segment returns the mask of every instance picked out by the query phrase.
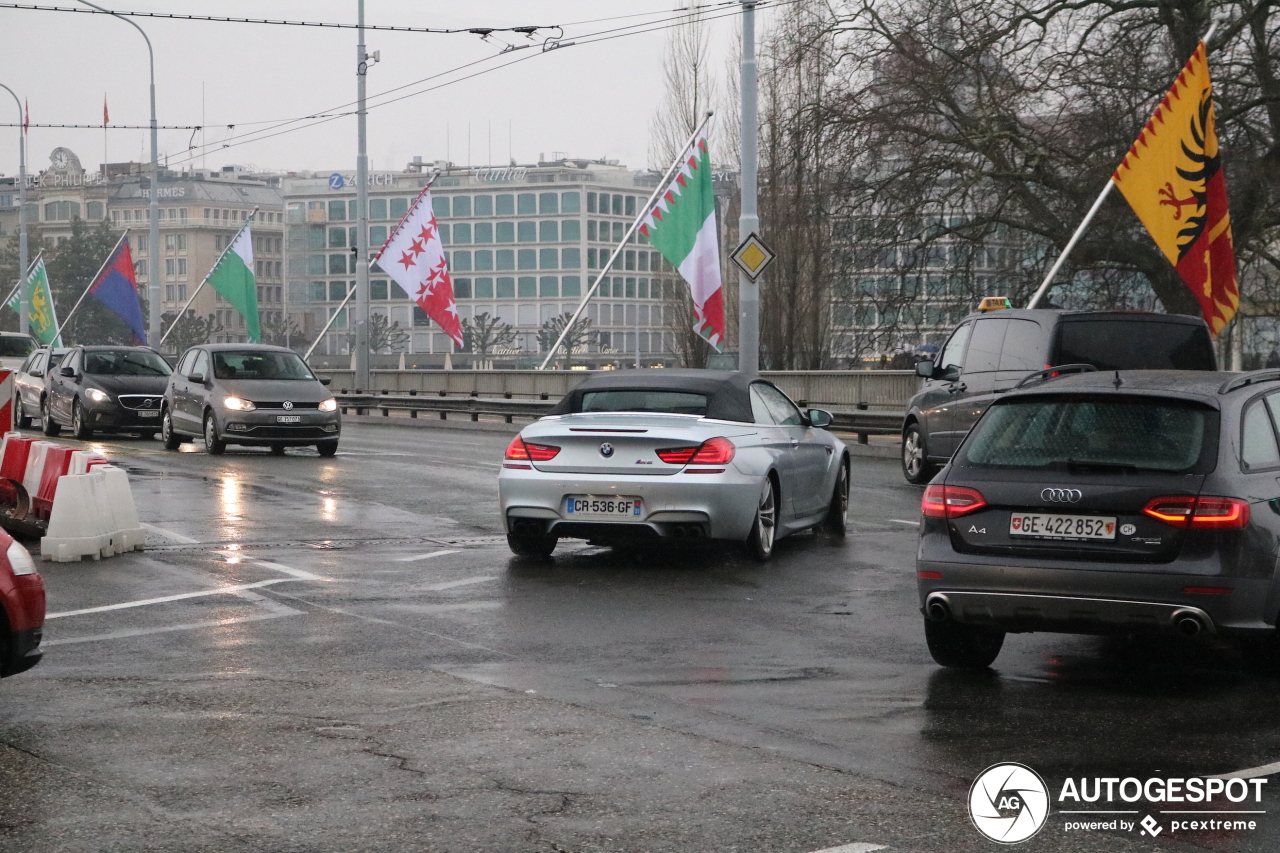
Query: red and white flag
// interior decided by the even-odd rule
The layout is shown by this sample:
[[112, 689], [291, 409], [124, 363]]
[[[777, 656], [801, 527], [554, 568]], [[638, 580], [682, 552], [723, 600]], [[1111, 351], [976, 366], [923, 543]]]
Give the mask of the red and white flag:
[[373, 260], [412, 297], [434, 322], [459, 345], [463, 346], [463, 337], [451, 280], [432, 207], [429, 185], [418, 197]]

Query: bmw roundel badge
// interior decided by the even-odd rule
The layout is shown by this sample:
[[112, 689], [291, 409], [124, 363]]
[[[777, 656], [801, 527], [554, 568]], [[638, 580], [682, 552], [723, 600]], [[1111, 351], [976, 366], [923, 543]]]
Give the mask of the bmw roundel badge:
[[612, 445], [606, 442], [601, 444], [599, 449], [602, 456], [609, 459], [614, 453], [614, 449]]

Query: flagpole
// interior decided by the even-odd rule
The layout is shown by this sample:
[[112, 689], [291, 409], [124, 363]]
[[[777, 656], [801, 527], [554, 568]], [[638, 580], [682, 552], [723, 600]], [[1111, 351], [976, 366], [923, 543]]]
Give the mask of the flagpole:
[[[1113, 173], [1097, 198], [1050, 269], [1039, 287], [1027, 305], [1028, 310], [1036, 308], [1039, 301], [1048, 290], [1055, 277], [1095, 216], [1105, 200], [1115, 186]], [[1210, 27], [1201, 40], [1206, 46], [1206, 57], [1209, 41], [1224, 18], [1222, 13], [1215, 14]]]
[[55, 329], [53, 340], [57, 341], [62, 331], [67, 325], [70, 319], [74, 315], [89, 293], [103, 271], [114, 256], [120, 246], [126, 238], [129, 228], [125, 230], [93, 278], [72, 309]]
[[29, 264], [27, 269], [21, 277], [18, 283], [9, 293], [1, 304], [7, 306], [14, 295], [25, 283], [34, 269], [36, 265], [41, 259], [43, 254], [43, 250], [41, 250], [33, 261]]
[[666, 189], [674, 174], [685, 161], [685, 155], [696, 142], [705, 127], [714, 114], [709, 111], [688, 140], [675, 161], [664, 174], [637, 217], [623, 236], [608, 261], [599, 272], [568, 323], [567, 323], [538, 370], [545, 370], [547, 366], [554, 358], [559, 348], [597, 290], [601, 280], [611, 269], [625, 247], [628, 240], [651, 211], [658, 198]]
[[353, 289], [348, 291], [346, 298], [340, 303], [304, 355], [303, 360], [308, 361], [312, 353], [356, 291]]
[[187, 301], [178, 312], [174, 321], [156, 346], [157, 350], [162, 346], [169, 335], [174, 329], [205, 284], [213, 272], [217, 269], [225, 255], [234, 245], [240, 235], [249, 225], [261, 207], [255, 206], [240, 228], [219, 255], [215, 262]]

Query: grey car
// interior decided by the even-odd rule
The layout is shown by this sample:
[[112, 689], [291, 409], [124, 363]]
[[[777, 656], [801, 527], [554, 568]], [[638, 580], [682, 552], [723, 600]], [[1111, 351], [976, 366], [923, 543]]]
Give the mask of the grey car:
[[298, 355], [287, 348], [252, 344], [210, 344], [191, 348], [182, 355], [166, 389], [161, 413], [161, 431], [166, 449], [175, 450], [189, 437], [201, 437], [207, 452], [220, 455], [228, 444], [269, 447], [274, 454], [283, 454], [286, 447], [314, 445], [322, 456], [334, 456], [340, 438], [340, 416], [336, 401], [325, 387], [329, 380], [316, 377]]
[[742, 543], [756, 560], [768, 560], [777, 539], [806, 528], [821, 526], [843, 537], [848, 507], [850, 460], [844, 443], [827, 431], [832, 415], [819, 409], [800, 410], [786, 395], [767, 381], [724, 371], [664, 369], [609, 372], [589, 378], [574, 389], [547, 416], [524, 428], [508, 447], [499, 477], [500, 505], [511, 549], [520, 556], [549, 556], [560, 537], [580, 538], [605, 544], [681, 539], [715, 539]]
[[1035, 372], [992, 404], [924, 494], [916, 577], [927, 642], [935, 661], [946, 666], [985, 667], [995, 660], [1007, 633], [1036, 631], [1106, 635], [1165, 633], [1242, 640], [1247, 645], [1280, 650], [1275, 633], [1280, 609], [1280, 440], [1280, 370], [1240, 374], [1181, 371], [1092, 371], [1067, 375], [1058, 367]]

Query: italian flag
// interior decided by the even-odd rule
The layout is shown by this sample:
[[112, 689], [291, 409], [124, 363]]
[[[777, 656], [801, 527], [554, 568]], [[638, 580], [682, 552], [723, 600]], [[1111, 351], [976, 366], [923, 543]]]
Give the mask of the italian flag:
[[724, 308], [712, 172], [706, 137], [697, 140], [670, 186], [665, 190], [639, 229], [656, 249], [676, 268], [689, 285], [693, 302], [694, 330], [719, 352], [723, 350], [725, 339]]
[[261, 339], [252, 243], [250, 228], [246, 225], [234, 238], [230, 247], [224, 252], [207, 278], [208, 284], [225, 298], [245, 319], [249, 342], [260, 343]]

